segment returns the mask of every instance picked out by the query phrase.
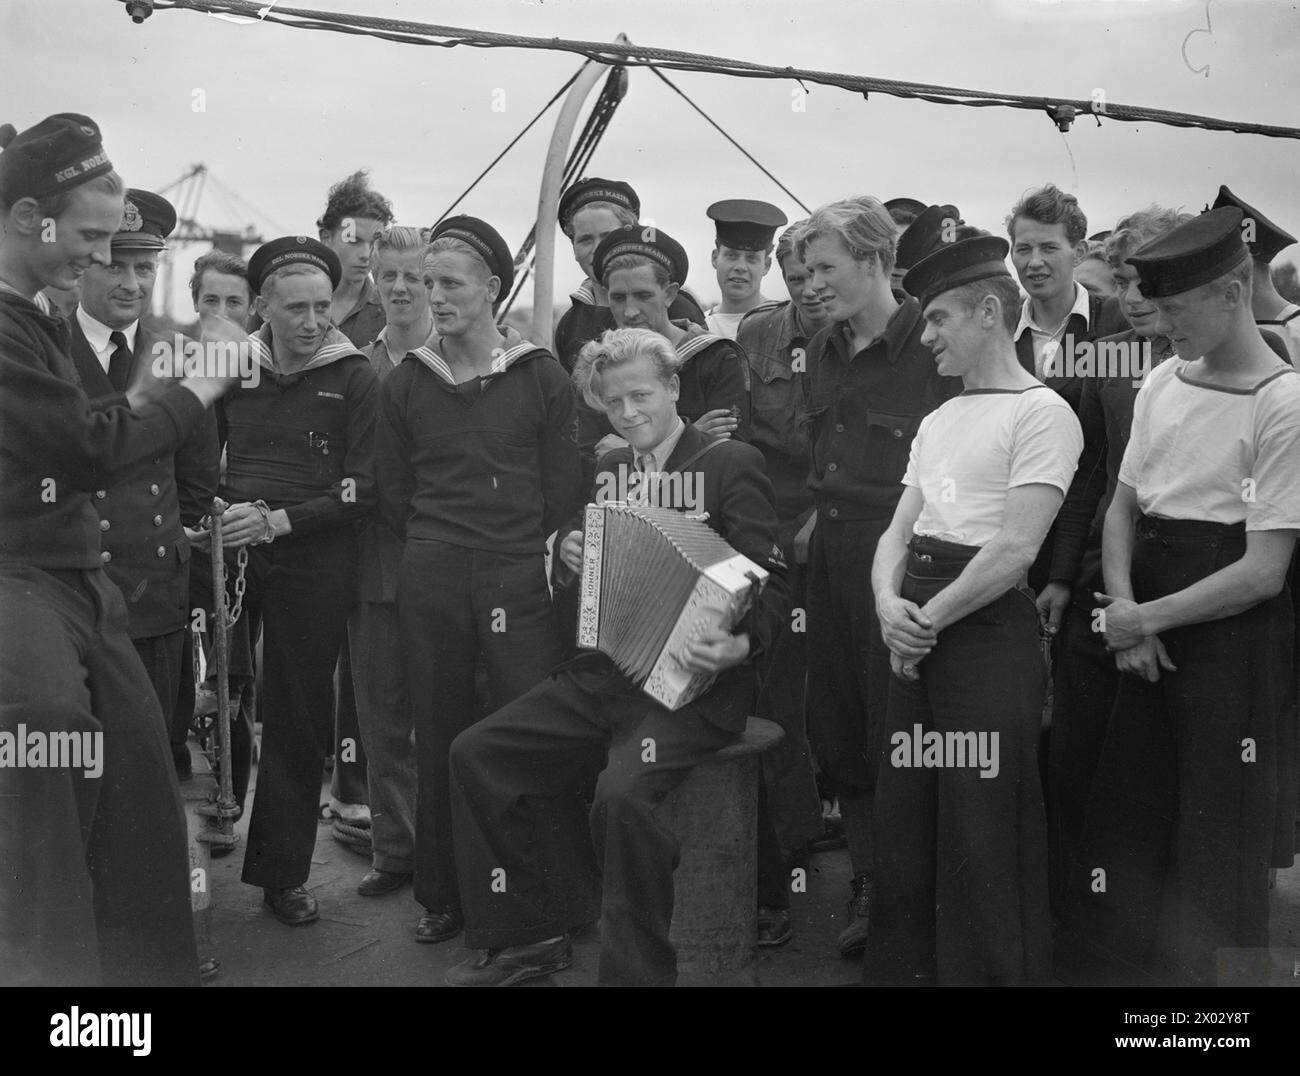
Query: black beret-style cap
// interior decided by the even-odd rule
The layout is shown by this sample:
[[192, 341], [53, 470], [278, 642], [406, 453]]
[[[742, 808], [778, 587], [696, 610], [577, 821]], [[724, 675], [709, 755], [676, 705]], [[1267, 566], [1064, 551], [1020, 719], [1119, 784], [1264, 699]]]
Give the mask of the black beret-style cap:
[[910, 197], [896, 197], [883, 203], [884, 207], [896, 221], [899, 213], [914, 220], [918, 216], [927, 208], [926, 203]]
[[1000, 276], [1011, 278], [1005, 263], [1010, 248], [1006, 240], [996, 236], [986, 235], [972, 237], [950, 244], [943, 244], [911, 268], [904, 277], [903, 286], [908, 293], [918, 299], [923, 309], [942, 293], [965, 284]]
[[637, 225], [618, 229], [608, 234], [600, 243], [593, 256], [593, 271], [598, 281], [604, 282], [606, 264], [621, 255], [633, 254], [645, 257], [660, 265], [667, 271], [671, 282], [680, 286], [684, 283], [689, 269], [688, 255], [682, 245], [661, 230], [649, 225]]
[[501, 284], [498, 298], [504, 298], [511, 290], [514, 280], [514, 267], [513, 256], [501, 235], [490, 225], [481, 219], [466, 215], [457, 215], [444, 220], [433, 228], [429, 237], [429, 244], [441, 238], [453, 238], [467, 244], [483, 258], [491, 274], [500, 278]]
[[1242, 210], [1234, 205], [1210, 210], [1145, 243], [1125, 260], [1139, 272], [1139, 291], [1146, 298], [1164, 298], [1183, 293], [1209, 283], [1238, 266], [1250, 256], [1241, 234]]
[[789, 222], [787, 216], [777, 207], [762, 201], [742, 199], [732, 199], [716, 202], [707, 208], [706, 213], [715, 222], [717, 243], [737, 250], [766, 251], [772, 247], [776, 230]]
[[98, 125], [87, 116], [70, 113], [54, 114], [19, 134], [10, 124], [0, 126], [0, 195], [5, 204], [11, 205], [25, 197], [40, 198], [68, 191], [98, 176], [112, 171], [113, 167], [103, 148]]
[[1248, 234], [1253, 233], [1254, 239], [1247, 242], [1251, 257], [1270, 263], [1285, 248], [1297, 242], [1295, 237], [1272, 222], [1252, 206], [1238, 197], [1226, 186], [1221, 185], [1216, 199], [1211, 208], [1236, 207], [1243, 212], [1243, 226]]
[[896, 269], [907, 270], [945, 244], [957, 241], [956, 228], [963, 223], [959, 210], [951, 204], [928, 206], [900, 235], [897, 242]]
[[267, 242], [255, 251], [248, 261], [248, 279], [254, 295], [260, 295], [263, 283], [272, 272], [292, 264], [305, 264], [321, 269], [329, 276], [332, 288], [337, 289], [342, 275], [341, 263], [333, 250], [317, 240], [306, 236], [286, 236]]
[[170, 202], [161, 196], [151, 192], [132, 188], [126, 191], [123, 217], [118, 230], [112, 238], [112, 248], [160, 250], [164, 249], [166, 237], [176, 228], [178, 214]]
[[624, 207], [639, 218], [640, 212], [640, 200], [634, 189], [626, 182], [591, 177], [572, 184], [560, 197], [557, 215], [562, 229], [567, 229], [574, 215], [584, 206], [593, 202], [608, 202]]

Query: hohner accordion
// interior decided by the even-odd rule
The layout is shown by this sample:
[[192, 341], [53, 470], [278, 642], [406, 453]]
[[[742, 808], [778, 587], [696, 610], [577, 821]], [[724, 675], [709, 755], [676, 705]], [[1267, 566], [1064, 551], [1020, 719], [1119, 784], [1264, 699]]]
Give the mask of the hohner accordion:
[[743, 619], [769, 576], [766, 571], [736, 551], [704, 522], [673, 510], [611, 502], [586, 507], [577, 646], [604, 653], [649, 696], [671, 710], [678, 710], [710, 688], [715, 676], [689, 670], [680, 659], [687, 643], [712, 626], [729, 632]]

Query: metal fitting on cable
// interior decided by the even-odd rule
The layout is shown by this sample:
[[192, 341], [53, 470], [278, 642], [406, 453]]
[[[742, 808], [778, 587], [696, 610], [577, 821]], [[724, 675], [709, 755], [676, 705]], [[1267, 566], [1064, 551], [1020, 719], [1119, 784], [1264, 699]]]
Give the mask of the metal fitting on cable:
[[1054, 105], [1049, 111], [1049, 114], [1061, 133], [1068, 133], [1077, 114], [1077, 110], [1074, 106], [1066, 104]]
[[154, 5], [153, 0], [130, 0], [126, 4], [126, 12], [134, 23], [141, 24], [154, 12]]

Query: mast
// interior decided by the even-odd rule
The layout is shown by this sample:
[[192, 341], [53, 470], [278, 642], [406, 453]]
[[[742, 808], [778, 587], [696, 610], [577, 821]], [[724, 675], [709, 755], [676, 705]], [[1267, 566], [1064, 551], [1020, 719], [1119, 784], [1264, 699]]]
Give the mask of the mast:
[[[552, 321], [554, 278], [555, 221], [568, 150], [581, 109], [590, 92], [607, 72], [609, 65], [587, 62], [566, 96], [553, 131], [543, 173], [538, 205], [535, 249], [532, 342], [549, 349], [552, 345]], [[631, 44], [625, 34], [620, 33], [614, 42], [621, 45]]]

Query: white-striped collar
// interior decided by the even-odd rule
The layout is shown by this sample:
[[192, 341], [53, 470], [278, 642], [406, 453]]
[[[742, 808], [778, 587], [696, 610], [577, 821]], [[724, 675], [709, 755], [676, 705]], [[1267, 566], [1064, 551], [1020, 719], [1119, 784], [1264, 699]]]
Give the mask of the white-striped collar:
[[269, 371], [278, 375], [291, 376], [327, 365], [349, 355], [361, 353], [342, 332], [332, 326], [327, 332], [321, 346], [312, 358], [303, 366], [291, 372], [287, 375], [275, 365], [271, 337], [271, 328], [269, 323], [263, 325], [251, 339], [251, 351], [256, 362]]
[[[503, 373], [519, 360], [537, 350], [537, 345], [523, 339], [516, 329], [508, 327], [503, 334], [503, 350], [493, 359], [488, 374], [484, 375], [485, 379], [497, 376]], [[429, 343], [408, 353], [453, 387], [457, 383], [449, 363], [432, 347], [433, 339]]]
[[681, 360], [683, 365], [704, 349], [725, 338], [700, 329], [696, 334], [689, 336], [681, 341], [676, 348], [677, 355]]
[[588, 305], [596, 305], [596, 298], [593, 284], [590, 279], [584, 279], [583, 283], [574, 291], [570, 293], [570, 297], [573, 301], [582, 303]]

